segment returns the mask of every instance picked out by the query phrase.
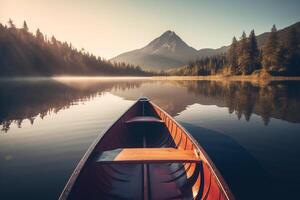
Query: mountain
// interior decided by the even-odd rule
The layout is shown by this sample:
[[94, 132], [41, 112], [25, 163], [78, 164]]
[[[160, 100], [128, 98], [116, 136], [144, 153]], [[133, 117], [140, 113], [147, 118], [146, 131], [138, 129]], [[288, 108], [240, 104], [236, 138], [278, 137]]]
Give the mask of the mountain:
[[228, 47], [222, 47], [218, 49], [213, 49], [207, 48], [198, 50], [186, 44], [175, 32], [168, 30], [159, 37], [150, 42], [148, 45], [140, 49], [138, 49], [121, 54], [111, 59], [111, 61], [116, 62], [123, 62], [141, 66], [145, 69], [152, 69], [157, 70], [174, 68], [182, 66], [188, 63], [188, 61], [197, 59], [198, 58], [207, 57], [222, 53], [226, 51]]
[[144, 68], [149, 69], [166, 69], [174, 67], [178, 67], [183, 65], [187, 63], [188, 61], [196, 58], [198, 54], [198, 51], [192, 47], [188, 46], [175, 32], [169, 30], [164, 33], [159, 37], [150, 42], [148, 45], [140, 49], [139, 49], [124, 53], [118, 56], [111, 59], [111, 61], [118, 62], [124, 62], [139, 65]]
[[[224, 53], [228, 50], [229, 46], [224, 46], [216, 49], [206, 48], [201, 49], [197, 50], [192, 47], [188, 46], [176, 33], [172, 31], [167, 31], [159, 37], [155, 39], [146, 46], [140, 49], [138, 49], [121, 54], [111, 59], [111, 61], [118, 62], [123, 62], [141, 66], [145, 69], [154, 69], [158, 70], [176, 68], [184, 65], [188, 63], [188, 61], [197, 59], [199, 58], [208, 57]], [[279, 40], [285, 43], [287, 36], [288, 32], [293, 26], [300, 34], [300, 22], [299, 22], [278, 31]], [[269, 32], [266, 32], [257, 36], [258, 47], [261, 48], [264, 44], [267, 38], [268, 38]]]

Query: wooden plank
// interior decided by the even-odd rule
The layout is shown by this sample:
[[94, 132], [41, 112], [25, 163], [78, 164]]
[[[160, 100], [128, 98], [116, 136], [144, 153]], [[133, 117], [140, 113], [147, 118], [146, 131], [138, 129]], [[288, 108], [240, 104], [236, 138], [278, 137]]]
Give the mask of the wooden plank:
[[201, 161], [199, 157], [194, 150], [180, 150], [173, 148], [126, 148], [122, 149], [116, 149], [102, 152], [96, 159], [96, 162], [103, 163], [170, 163], [177, 162], [175, 163], [195, 162], [199, 162]]
[[155, 117], [143, 116], [137, 116], [139, 117], [135, 117], [125, 122], [128, 123], [163, 123], [163, 121], [162, 120]]

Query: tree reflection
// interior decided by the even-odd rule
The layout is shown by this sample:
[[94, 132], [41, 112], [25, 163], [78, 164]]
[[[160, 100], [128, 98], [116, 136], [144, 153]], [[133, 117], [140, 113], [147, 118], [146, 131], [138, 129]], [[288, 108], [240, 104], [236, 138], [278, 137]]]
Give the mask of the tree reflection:
[[[268, 125], [271, 117], [293, 122], [300, 122], [300, 114], [296, 112], [300, 110], [300, 83], [295, 81], [272, 82], [267, 84], [253, 84], [250, 82], [224, 81], [196, 81], [192, 82], [184, 81], [181, 84], [187, 87], [189, 91], [200, 96], [204, 96], [218, 101], [218, 106], [224, 106], [228, 107], [229, 114], [235, 112], [239, 120], [243, 115], [248, 122], [250, 120], [252, 113], [254, 113], [261, 116], [265, 125]], [[201, 105], [201, 98], [199, 98], [199, 102]]]
[[187, 106], [197, 103], [204, 105], [216, 105], [220, 107], [227, 107], [229, 113], [235, 113], [238, 119], [244, 118], [249, 122], [253, 113], [260, 115], [265, 125], [270, 122], [270, 118], [275, 118], [285, 120], [291, 122], [300, 122], [300, 82], [294, 81], [273, 82], [265, 84], [254, 84], [250, 82], [226, 81], [179, 81], [129, 80], [73, 80], [63, 81], [46, 79], [41, 81], [0, 81], [0, 124], [2, 131], [7, 132], [11, 124], [14, 123], [20, 128], [24, 119], [28, 119], [32, 125], [37, 117], [43, 118], [50, 113], [56, 113], [63, 109], [67, 109], [71, 106], [80, 102], [87, 101], [106, 92], [114, 94], [126, 99], [135, 100], [142, 94], [148, 97], [168, 112], [173, 116], [185, 110]]
[[114, 89], [121, 90], [132, 89], [140, 85], [142, 81], [116, 81], [118, 82], [110, 81], [74, 81], [60, 82], [48, 79], [50, 80], [36, 81], [0, 81], [0, 123], [2, 131], [7, 132], [12, 123], [16, 123], [18, 127], [21, 127], [23, 120], [28, 119], [32, 125], [37, 116], [42, 119], [52, 112], [55, 113], [63, 109], [67, 109], [71, 106], [80, 102], [89, 100], [106, 91], [109, 91]]

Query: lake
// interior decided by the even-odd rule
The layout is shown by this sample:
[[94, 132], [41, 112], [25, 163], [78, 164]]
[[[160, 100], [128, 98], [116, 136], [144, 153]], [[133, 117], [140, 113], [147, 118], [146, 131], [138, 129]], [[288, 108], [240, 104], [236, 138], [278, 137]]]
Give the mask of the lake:
[[221, 173], [237, 199], [299, 199], [300, 174], [300, 81], [281, 81], [265, 83], [238, 82], [230, 81], [159, 80], [132, 78], [97, 79], [73, 78], [36, 78], [28, 79], [0, 80], [0, 199], [57, 199], [72, 172], [83, 155], [96, 137], [141, 96], [146, 96], [171, 115], [188, 130], [206, 151]]

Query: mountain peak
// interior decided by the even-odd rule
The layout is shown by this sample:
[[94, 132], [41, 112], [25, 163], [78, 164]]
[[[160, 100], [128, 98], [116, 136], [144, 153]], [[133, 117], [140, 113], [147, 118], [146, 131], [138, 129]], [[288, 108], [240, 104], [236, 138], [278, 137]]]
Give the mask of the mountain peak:
[[173, 31], [169, 30], [168, 30], [166, 31], [162, 34], [162, 36], [166, 36], [171, 37], [177, 34]]
[[165, 32], [160, 36], [152, 41], [145, 47], [143, 48], [148, 50], [151, 49], [154, 51], [160, 50], [164, 49], [164, 51], [169, 51], [173, 52], [177, 50], [176, 49], [186, 48], [190, 48], [174, 31], [168, 30]]
[[174, 40], [181, 41], [183, 40], [173, 31], [169, 30], [168, 30], [165, 32], [159, 37], [158, 38], [167, 40], [169, 42]]

